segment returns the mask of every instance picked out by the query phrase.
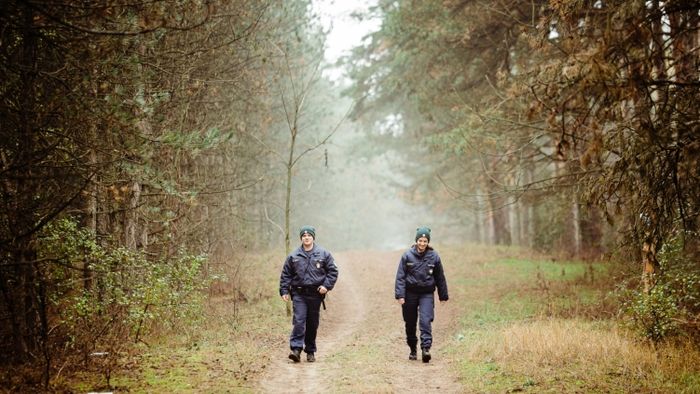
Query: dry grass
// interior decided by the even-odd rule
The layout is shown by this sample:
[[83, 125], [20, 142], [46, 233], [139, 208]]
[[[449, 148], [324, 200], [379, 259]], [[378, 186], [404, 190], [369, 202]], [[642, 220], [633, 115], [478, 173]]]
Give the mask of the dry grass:
[[655, 348], [648, 344], [630, 339], [614, 325], [575, 320], [564, 320], [552, 319], [517, 323], [503, 329], [487, 343], [481, 343], [475, 350], [483, 354], [488, 353], [498, 360], [512, 364], [524, 366], [529, 370], [534, 366], [545, 370], [553, 366], [558, 368], [569, 365], [584, 366], [590, 373], [601, 372], [613, 372], [623, 374], [651, 374], [662, 373], [667, 375], [700, 370], [700, 353], [689, 345], [680, 348], [676, 345], [663, 345]]
[[252, 302], [267, 298], [271, 287], [274, 288], [279, 278], [279, 273], [283, 264], [285, 256], [280, 252], [269, 252], [260, 254], [238, 253], [225, 257], [219, 257], [211, 261], [211, 273], [222, 276], [222, 280], [216, 281], [211, 286], [210, 296], [214, 299], [227, 298], [235, 301]]
[[616, 306], [608, 296], [615, 284], [609, 266], [601, 263], [565, 262], [514, 248], [493, 248], [473, 246], [440, 249], [443, 260], [450, 263], [451, 297], [464, 300], [460, 305], [462, 318], [458, 325], [451, 355], [459, 369], [462, 383], [474, 392], [527, 392], [700, 393], [700, 351], [694, 343], [670, 343], [654, 346], [627, 333], [614, 318]]
[[[255, 378], [264, 372], [269, 360], [270, 350], [284, 346], [280, 338], [270, 337], [270, 330], [287, 331], [289, 323], [283, 303], [276, 297], [270, 296], [276, 290], [282, 259], [275, 254], [271, 253], [264, 255], [241, 255], [233, 257], [213, 267], [217, 274], [223, 274], [225, 278], [214, 285], [206, 304], [202, 321], [194, 325], [182, 325], [176, 328], [154, 332], [145, 340], [150, 346], [141, 346], [122, 360], [122, 368], [112, 374], [112, 387], [119, 391], [144, 392], [253, 392]], [[79, 374], [54, 382], [54, 387], [60, 387], [70, 392], [83, 392], [105, 389], [104, 377], [93, 371], [84, 371]]]
[[[460, 381], [468, 392], [500, 393], [518, 391], [525, 392], [700, 393], [700, 352], [690, 344], [670, 344], [654, 347], [629, 336], [611, 320], [590, 320], [573, 312], [588, 309], [567, 307], [567, 313], [544, 313], [546, 304], [559, 299], [573, 300], [583, 292], [597, 299], [608, 285], [597, 276], [595, 284], [576, 279], [584, 272], [580, 263], [566, 263], [566, 277], [558, 274], [561, 270], [555, 261], [514, 248], [498, 248], [467, 245], [459, 248], [437, 247], [447, 268], [451, 300], [459, 317], [450, 323], [455, 335], [448, 339], [445, 354], [459, 370]], [[194, 331], [182, 330], [178, 336], [163, 338], [134, 363], [138, 367], [113, 377], [116, 385], [137, 392], [185, 392], [196, 386], [204, 392], [223, 392], [233, 387], [236, 392], [255, 391], [255, 382], [268, 367], [272, 350], [286, 347], [286, 335], [270, 336], [271, 332], [286, 333], [290, 327], [284, 305], [275, 294], [283, 257], [276, 253], [264, 256], [240, 256], [221, 266], [230, 280], [221, 284], [221, 292], [210, 297], [205, 325]], [[341, 365], [371, 364], [381, 372], [391, 362], [384, 353], [388, 345], [381, 341], [374, 346], [353, 348], [339, 355]], [[378, 378], [361, 380], [367, 392], [383, 391], [387, 383]], [[539, 272], [550, 275], [546, 292], [535, 280]], [[597, 308], [601, 304], [592, 299], [585, 304], [587, 308]]]
[[467, 357], [472, 360], [489, 360], [509, 375], [523, 377], [533, 386], [543, 389], [564, 388], [573, 390], [582, 389], [593, 392], [640, 392], [673, 393], [681, 392], [694, 393], [700, 392], [700, 352], [689, 343], [660, 345], [655, 347], [650, 344], [632, 339], [614, 324], [572, 319], [548, 319], [515, 323], [483, 337], [472, 346]]

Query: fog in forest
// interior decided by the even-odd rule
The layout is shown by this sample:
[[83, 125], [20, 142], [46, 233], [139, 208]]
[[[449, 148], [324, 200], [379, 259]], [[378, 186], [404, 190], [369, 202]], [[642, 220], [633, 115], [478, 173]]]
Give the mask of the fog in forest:
[[405, 189], [410, 180], [401, 175], [402, 158], [389, 148], [379, 148], [385, 152], [377, 153], [367, 145], [363, 130], [357, 130], [357, 125], [347, 122], [337, 133], [330, 144], [308, 159], [304, 166], [304, 184], [297, 185], [293, 197], [296, 207], [292, 212], [292, 233], [305, 223], [316, 226], [318, 243], [328, 248], [337, 250], [352, 249], [399, 249], [412, 245], [416, 227], [426, 225], [432, 228], [435, 242], [443, 242], [457, 238], [458, 234], [446, 234], [449, 223], [449, 213], [434, 212], [429, 205], [411, 203], [406, 197]]
[[[0, 2], [0, 294], [0, 392], [284, 392], [296, 386], [308, 391], [383, 392], [700, 392], [700, 267], [700, 2], [576, 1], [499, 2], [376, 0], [41, 1]], [[392, 293], [354, 291], [357, 284], [392, 291], [399, 252], [413, 246], [417, 227], [432, 228], [430, 244], [440, 252], [445, 269], [429, 253], [405, 275], [404, 311], [409, 311], [432, 283], [422, 279], [446, 274], [451, 290], [436, 282], [438, 299], [451, 302], [437, 313], [436, 380], [421, 379], [408, 364], [401, 313]], [[322, 285], [331, 290], [318, 364], [294, 365], [284, 344], [294, 308], [294, 331], [315, 321]], [[299, 228], [314, 225], [316, 242], [334, 254], [342, 270], [336, 287], [330, 260], [321, 254], [298, 259]], [[386, 331], [384, 316], [394, 314], [393, 331]], [[313, 343], [305, 337], [303, 351], [313, 354]], [[285, 288], [296, 296], [290, 304]]]
[[429, 204], [413, 203], [409, 192], [412, 180], [402, 173], [407, 157], [396, 152], [392, 146], [377, 146], [368, 136], [382, 131], [373, 128], [368, 129], [344, 116], [354, 103], [340, 95], [347, 86], [343, 68], [333, 66], [340, 56], [346, 55], [352, 47], [361, 45], [363, 38], [378, 27], [379, 20], [353, 18], [352, 13], [365, 12], [374, 2], [341, 3], [331, 0], [318, 0], [313, 2], [314, 8], [328, 32], [326, 39], [325, 61], [322, 73], [324, 81], [318, 81], [313, 88], [315, 97], [332, 97], [331, 101], [321, 99], [321, 111], [310, 110], [314, 113], [323, 112], [327, 115], [320, 117], [322, 121], [307, 125], [307, 130], [301, 130], [314, 136], [310, 139], [317, 141], [338, 127], [328, 143], [318, 148], [301, 161], [293, 184], [292, 207], [290, 229], [294, 245], [298, 227], [309, 223], [317, 228], [317, 243], [333, 250], [364, 249], [401, 249], [412, 245], [416, 227], [427, 226], [433, 230], [434, 242], [446, 242], [463, 239], [456, 231], [449, 231], [451, 212], [436, 212]]

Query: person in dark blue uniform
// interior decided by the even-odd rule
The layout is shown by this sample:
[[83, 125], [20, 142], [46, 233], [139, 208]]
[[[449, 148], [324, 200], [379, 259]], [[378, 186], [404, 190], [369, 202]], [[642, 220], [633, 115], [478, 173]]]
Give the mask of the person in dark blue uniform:
[[293, 308], [293, 326], [290, 338], [290, 351], [289, 358], [295, 362], [300, 362], [302, 349], [307, 355], [307, 362], [315, 362], [316, 339], [319, 322], [320, 307], [327, 292], [333, 289], [338, 277], [338, 270], [333, 257], [329, 252], [320, 246], [315, 244], [315, 229], [311, 226], [301, 226], [300, 233], [301, 245], [286, 258], [280, 277], [280, 287], [279, 292], [282, 298], [286, 303], [291, 297]]
[[403, 319], [405, 323], [406, 340], [410, 349], [409, 360], [416, 360], [418, 339], [416, 335], [416, 325], [419, 321], [420, 333], [420, 343], [422, 351], [422, 361], [426, 363], [430, 361], [431, 357], [430, 349], [432, 345], [432, 330], [431, 325], [434, 318], [434, 293], [437, 288], [439, 301], [445, 302], [449, 299], [447, 284], [441, 260], [437, 252], [429, 244], [432, 231], [426, 227], [418, 227], [415, 238], [416, 243], [402, 255], [398, 267], [395, 284], [395, 297], [402, 308]]

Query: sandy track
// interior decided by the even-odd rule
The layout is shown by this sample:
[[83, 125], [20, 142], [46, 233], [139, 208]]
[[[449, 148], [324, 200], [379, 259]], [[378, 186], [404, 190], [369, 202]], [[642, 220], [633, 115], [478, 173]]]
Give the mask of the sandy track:
[[463, 392], [447, 363], [441, 360], [441, 343], [449, 334], [448, 328], [453, 313], [449, 303], [436, 306], [436, 320], [433, 327], [434, 335], [433, 361], [427, 364], [417, 361], [407, 361], [408, 349], [405, 343], [400, 309], [393, 296], [393, 285], [400, 252], [346, 252], [334, 254], [340, 270], [338, 283], [327, 299], [328, 310], [322, 310], [318, 339], [317, 362], [313, 363], [293, 363], [287, 357], [289, 348], [285, 347], [272, 356], [272, 360], [256, 391], [268, 393], [375, 392], [397, 393], [410, 392]]

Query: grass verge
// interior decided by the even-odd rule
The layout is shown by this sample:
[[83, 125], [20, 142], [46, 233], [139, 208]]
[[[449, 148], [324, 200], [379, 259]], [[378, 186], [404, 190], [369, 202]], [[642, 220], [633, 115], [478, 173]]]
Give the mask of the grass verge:
[[[286, 317], [284, 304], [270, 294], [276, 293], [281, 257], [272, 255], [262, 256], [248, 256], [224, 268], [224, 274], [229, 278], [215, 286], [216, 294], [211, 295], [206, 307], [204, 323], [193, 327], [184, 325], [152, 334], [147, 340], [148, 345], [140, 344], [133, 347], [129, 353], [121, 356], [120, 364], [122, 368], [111, 372], [108, 386], [106, 375], [96, 364], [78, 371], [63, 374], [51, 384], [56, 392], [80, 392], [103, 391], [142, 393], [204, 392], [209, 393], [254, 393], [256, 378], [263, 373], [268, 364], [270, 349], [283, 347], [282, 339], [269, 337], [271, 331], [286, 331], [290, 320]], [[239, 281], [237, 273], [243, 263], [247, 268], [256, 267], [244, 276], [246, 281]]]
[[450, 356], [464, 386], [474, 392], [611, 392], [700, 393], [700, 353], [692, 343], [669, 343], [655, 346], [636, 339], [619, 327], [611, 317], [613, 312], [607, 297], [612, 283], [607, 276], [606, 265], [577, 262], [558, 262], [524, 254], [516, 248], [495, 250], [481, 247], [442, 249], [443, 261], [450, 261], [451, 292], [461, 301], [461, 316], [451, 345]]

